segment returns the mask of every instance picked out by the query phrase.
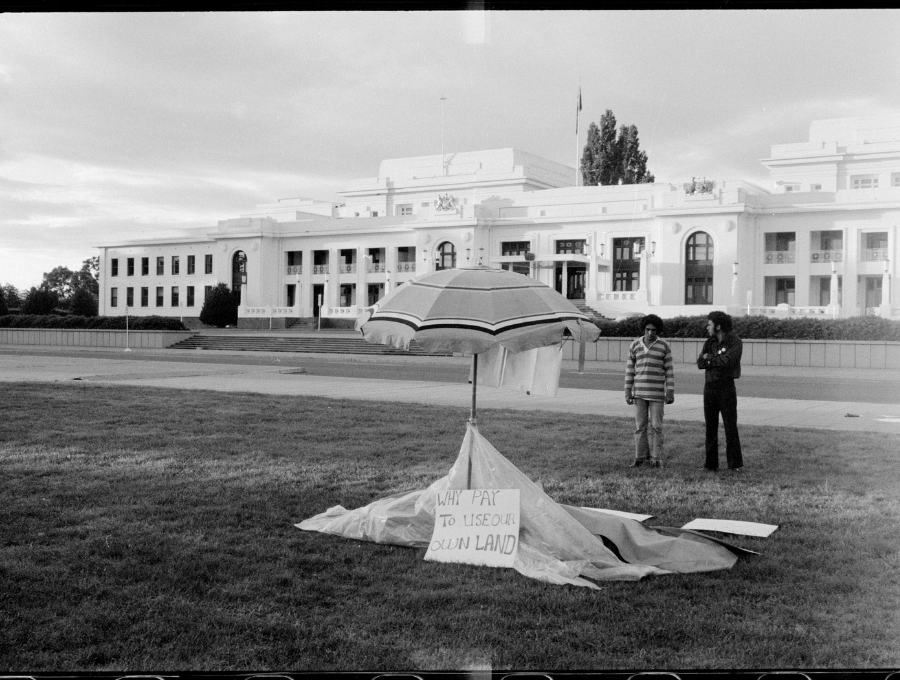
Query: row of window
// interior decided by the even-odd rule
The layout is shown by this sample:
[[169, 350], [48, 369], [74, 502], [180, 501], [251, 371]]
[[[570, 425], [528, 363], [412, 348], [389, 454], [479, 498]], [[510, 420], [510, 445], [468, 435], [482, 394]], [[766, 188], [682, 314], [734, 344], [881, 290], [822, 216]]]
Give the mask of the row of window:
[[[170, 307], [180, 307], [180, 290], [178, 286], [171, 286], [170, 291]], [[126, 287], [125, 292], [125, 307], [135, 307], [135, 287]], [[155, 289], [155, 307], [165, 307], [165, 292], [164, 287], [160, 286]], [[140, 287], [140, 307], [149, 307], [150, 291], [149, 287]], [[186, 307], [195, 307], [195, 286], [186, 286]], [[113, 286], [110, 290], [110, 307], [118, 307], [119, 301], [119, 289]], [[210, 294], [213, 286], [204, 286], [204, 298]]]
[[[180, 275], [181, 256], [173, 255], [170, 260], [170, 275]], [[196, 257], [189, 254], [186, 258], [186, 274], [191, 275], [196, 274]], [[157, 256], [155, 264], [156, 276], [165, 276], [165, 256]], [[150, 257], [141, 257], [140, 261], [141, 275], [147, 277], [150, 273]], [[126, 258], [126, 276], [135, 276], [136, 258]], [[205, 274], [213, 274], [213, 254], [205, 254], [204, 259]], [[119, 275], [119, 258], [110, 258], [110, 276], [115, 277]]]

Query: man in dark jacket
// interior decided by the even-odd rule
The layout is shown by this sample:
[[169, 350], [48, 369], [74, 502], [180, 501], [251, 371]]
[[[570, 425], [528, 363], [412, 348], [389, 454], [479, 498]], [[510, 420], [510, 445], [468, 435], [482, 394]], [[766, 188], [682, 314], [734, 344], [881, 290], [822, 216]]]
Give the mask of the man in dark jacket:
[[706, 431], [705, 440], [706, 459], [704, 469], [715, 472], [719, 467], [718, 440], [718, 423], [720, 412], [724, 424], [726, 443], [726, 461], [729, 469], [739, 471], [743, 466], [741, 447], [737, 426], [737, 401], [735, 383], [741, 372], [742, 340], [732, 331], [732, 318], [720, 310], [708, 314], [707, 331], [710, 337], [706, 341], [697, 362], [698, 368], [705, 370], [704, 411]]

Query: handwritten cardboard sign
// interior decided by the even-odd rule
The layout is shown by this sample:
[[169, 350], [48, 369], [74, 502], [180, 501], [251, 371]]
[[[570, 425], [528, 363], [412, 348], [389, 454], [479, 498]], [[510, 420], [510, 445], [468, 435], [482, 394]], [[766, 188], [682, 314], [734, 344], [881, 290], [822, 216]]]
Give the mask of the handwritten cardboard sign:
[[512, 567], [518, 547], [520, 520], [520, 494], [518, 489], [458, 489], [439, 492], [435, 509], [435, 526], [432, 538], [424, 560], [443, 562], [472, 564], [485, 566]]

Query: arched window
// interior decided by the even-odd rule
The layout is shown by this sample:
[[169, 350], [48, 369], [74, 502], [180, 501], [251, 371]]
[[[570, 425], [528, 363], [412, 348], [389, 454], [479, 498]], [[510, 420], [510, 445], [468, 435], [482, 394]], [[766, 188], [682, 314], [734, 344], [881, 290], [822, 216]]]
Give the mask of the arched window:
[[436, 270], [451, 269], [456, 267], [456, 253], [455, 246], [450, 242], [442, 242], [437, 249], [437, 255]]
[[688, 239], [686, 244], [685, 291], [685, 304], [713, 304], [713, 258], [714, 252], [712, 238], [706, 232], [697, 232]]
[[247, 255], [242, 251], [237, 251], [232, 258], [232, 290], [240, 304], [241, 299], [242, 288], [246, 283], [246, 273]]

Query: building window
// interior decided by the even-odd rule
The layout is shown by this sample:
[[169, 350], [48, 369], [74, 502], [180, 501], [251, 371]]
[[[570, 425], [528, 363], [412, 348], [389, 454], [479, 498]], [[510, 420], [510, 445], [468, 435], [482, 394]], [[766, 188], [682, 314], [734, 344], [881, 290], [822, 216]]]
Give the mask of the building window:
[[243, 287], [247, 280], [247, 255], [242, 251], [236, 251], [232, 259], [232, 291], [236, 298], [238, 304], [241, 304]]
[[115, 286], [110, 289], [110, 307], [117, 307], [118, 301], [118, 290]]
[[195, 286], [187, 286], [186, 291], [186, 307], [193, 307], [195, 303]]
[[398, 272], [408, 272], [416, 270], [415, 255], [415, 248], [411, 246], [397, 247], [397, 266], [396, 268]]
[[134, 276], [135, 266], [135, 262], [134, 258], [127, 258], [127, 276]]
[[141, 276], [145, 276], [149, 275], [149, 258], [144, 256], [141, 260]]
[[501, 256], [522, 256], [530, 252], [530, 241], [517, 241], [515, 242], [501, 242]]
[[775, 305], [782, 304], [795, 305], [795, 277], [779, 277], [774, 280]]
[[578, 240], [560, 240], [556, 241], [556, 254], [584, 254], [585, 239]]
[[456, 253], [455, 246], [450, 242], [445, 241], [438, 246], [437, 251], [437, 255], [436, 270], [452, 269], [456, 267]]
[[164, 257], [159, 255], [156, 259], [156, 276], [160, 276], [164, 275]]
[[886, 260], [888, 257], [888, 232], [873, 232], [863, 234], [861, 258], [862, 262], [873, 262]]
[[366, 270], [370, 273], [385, 272], [386, 270], [386, 250], [383, 248], [370, 248], [366, 251], [369, 258], [369, 263]]
[[171, 307], [179, 307], [179, 286], [171, 286]]
[[156, 289], [156, 307], [160, 307], [164, 306], [164, 287], [158, 286]]
[[800, 185], [798, 184], [787, 184], [783, 186], [786, 193], [789, 192], [796, 192], [800, 191]]
[[187, 275], [191, 275], [195, 274], [195, 255], [187, 255]]
[[818, 184], [811, 184], [810, 189], [813, 192], [818, 192], [822, 190], [822, 185], [817, 183]]
[[860, 175], [851, 177], [851, 183], [852, 189], [874, 189], [878, 188], [878, 175]]
[[118, 258], [113, 258], [110, 263], [111, 273], [111, 277], [114, 277], [118, 276]]
[[288, 307], [295, 307], [295, 300], [296, 284], [287, 284], [286, 291], [286, 303]]
[[140, 306], [143, 307], [147, 307], [149, 303], [149, 287], [141, 287], [141, 291]]
[[208, 299], [213, 287], [208, 285], [204, 287], [204, 302]]
[[126, 307], [134, 307], [134, 287], [126, 287]]
[[329, 274], [329, 250], [313, 250], [313, 274]]
[[354, 305], [356, 301], [355, 299], [356, 295], [356, 284], [341, 284], [339, 291], [339, 307], [350, 307]]
[[339, 258], [339, 262], [338, 267], [339, 273], [356, 273], [356, 255], [357, 253], [356, 249], [340, 249], [338, 254]]
[[688, 239], [686, 246], [686, 253], [685, 304], [713, 304], [713, 268], [714, 250], [713, 241], [706, 232], [697, 232]]
[[645, 240], [643, 237], [613, 239], [613, 291], [633, 291], [639, 288], [640, 253], [643, 249]]
[[796, 236], [795, 232], [765, 233], [765, 264], [790, 264], [796, 262]]
[[413, 205], [411, 204], [396, 205], [396, 215], [413, 215]]
[[178, 275], [180, 272], [180, 260], [179, 256], [171, 256], [171, 275]]
[[373, 211], [371, 216], [373, 217], [377, 217], [379, 216], [379, 212], [377, 211]]
[[213, 254], [205, 254], [205, 274], [213, 274]]
[[820, 263], [841, 262], [843, 258], [843, 235], [842, 231], [836, 230], [813, 232], [812, 236], [810, 260], [813, 263]]
[[892, 173], [891, 178], [891, 186], [894, 187], [900, 187], [900, 173]]

